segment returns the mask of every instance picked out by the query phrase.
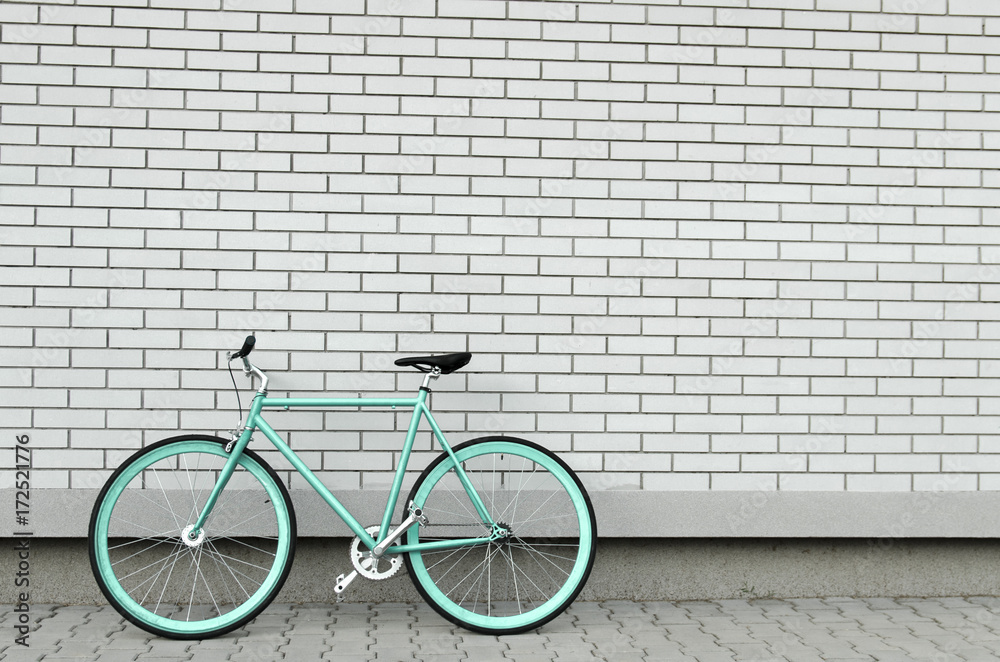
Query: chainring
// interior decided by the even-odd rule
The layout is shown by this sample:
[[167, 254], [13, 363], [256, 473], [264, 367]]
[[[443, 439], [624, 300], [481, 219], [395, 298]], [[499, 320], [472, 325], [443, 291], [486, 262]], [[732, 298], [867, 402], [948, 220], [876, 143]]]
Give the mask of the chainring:
[[[375, 580], [387, 579], [397, 573], [402, 564], [402, 558], [398, 555], [384, 555], [380, 558], [375, 558], [372, 552], [362, 545], [360, 538], [356, 536], [352, 540], [350, 548], [351, 561], [360, 575], [368, 579]], [[376, 539], [380, 528], [377, 524], [366, 528], [366, 532]]]

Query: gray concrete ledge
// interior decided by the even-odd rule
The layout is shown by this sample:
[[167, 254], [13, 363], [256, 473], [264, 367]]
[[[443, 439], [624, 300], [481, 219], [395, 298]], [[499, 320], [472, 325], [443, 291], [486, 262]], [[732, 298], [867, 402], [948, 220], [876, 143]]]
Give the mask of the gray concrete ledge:
[[[594, 571], [580, 599], [591, 601], [618, 600], [686, 600], [830, 597], [886, 597], [1000, 595], [1000, 554], [996, 540], [811, 539], [685, 539], [601, 539]], [[35, 604], [104, 604], [91, 572], [85, 540], [80, 539], [41, 538], [29, 540], [29, 600]], [[293, 568], [277, 602], [333, 603], [336, 576], [350, 569], [347, 538], [301, 538], [298, 544]], [[358, 579], [347, 592], [347, 601], [369, 603], [421, 601], [403, 569], [397, 576], [378, 583]], [[0, 542], [4, 551], [0, 556], [0, 605], [15, 602], [14, 579], [18, 562], [13, 539]]]
[[[609, 491], [592, 493], [600, 537], [677, 538], [1000, 538], [1000, 492], [792, 492], [768, 491], [693, 492]], [[31, 491], [31, 517], [28, 527], [16, 527], [13, 517], [6, 518], [0, 530], [1, 537], [13, 537], [28, 530], [36, 537], [85, 537], [97, 490], [37, 489]], [[350, 536], [350, 532], [313, 490], [298, 490], [291, 492], [301, 537]], [[388, 491], [352, 491], [336, 495], [362, 523], [379, 523]], [[9, 513], [14, 510], [14, 489], [2, 489], [0, 495]]]

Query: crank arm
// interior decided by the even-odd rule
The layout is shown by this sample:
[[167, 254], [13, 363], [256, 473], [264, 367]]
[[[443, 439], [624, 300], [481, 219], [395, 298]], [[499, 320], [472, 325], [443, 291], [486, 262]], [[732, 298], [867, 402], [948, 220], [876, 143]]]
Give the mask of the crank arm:
[[379, 544], [372, 551], [374, 558], [380, 558], [392, 544], [393, 544], [414, 524], [419, 524], [425, 527], [428, 523], [428, 519], [422, 512], [420, 508], [415, 507], [411, 501], [408, 508], [410, 515]]

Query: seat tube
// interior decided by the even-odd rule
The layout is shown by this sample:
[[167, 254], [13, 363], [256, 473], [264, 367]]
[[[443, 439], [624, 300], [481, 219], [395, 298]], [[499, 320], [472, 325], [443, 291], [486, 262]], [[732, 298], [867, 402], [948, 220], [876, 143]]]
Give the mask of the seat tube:
[[417, 401], [412, 414], [394, 478], [377, 537], [377, 542], [381, 542], [389, 533], [391, 520], [397, 503], [409, 457], [415, 440], [421, 418], [427, 410], [426, 405], [427, 396], [430, 391], [422, 386], [417, 397]]

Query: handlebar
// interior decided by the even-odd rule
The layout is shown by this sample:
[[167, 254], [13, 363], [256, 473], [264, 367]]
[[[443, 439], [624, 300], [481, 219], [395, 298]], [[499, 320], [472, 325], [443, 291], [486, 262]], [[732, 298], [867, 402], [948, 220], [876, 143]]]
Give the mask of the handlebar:
[[252, 335], [247, 336], [241, 349], [231, 355], [231, 359], [243, 358], [248, 356], [254, 348], [256, 340], [254, 336]]
[[247, 357], [253, 350], [257, 339], [253, 335], [247, 336], [241, 349], [234, 353], [229, 354], [229, 361], [236, 359], [242, 359], [244, 367], [244, 373], [248, 376], [255, 375], [262, 381], [257, 393], [266, 394], [267, 391], [268, 378], [264, 372], [249, 362]]

